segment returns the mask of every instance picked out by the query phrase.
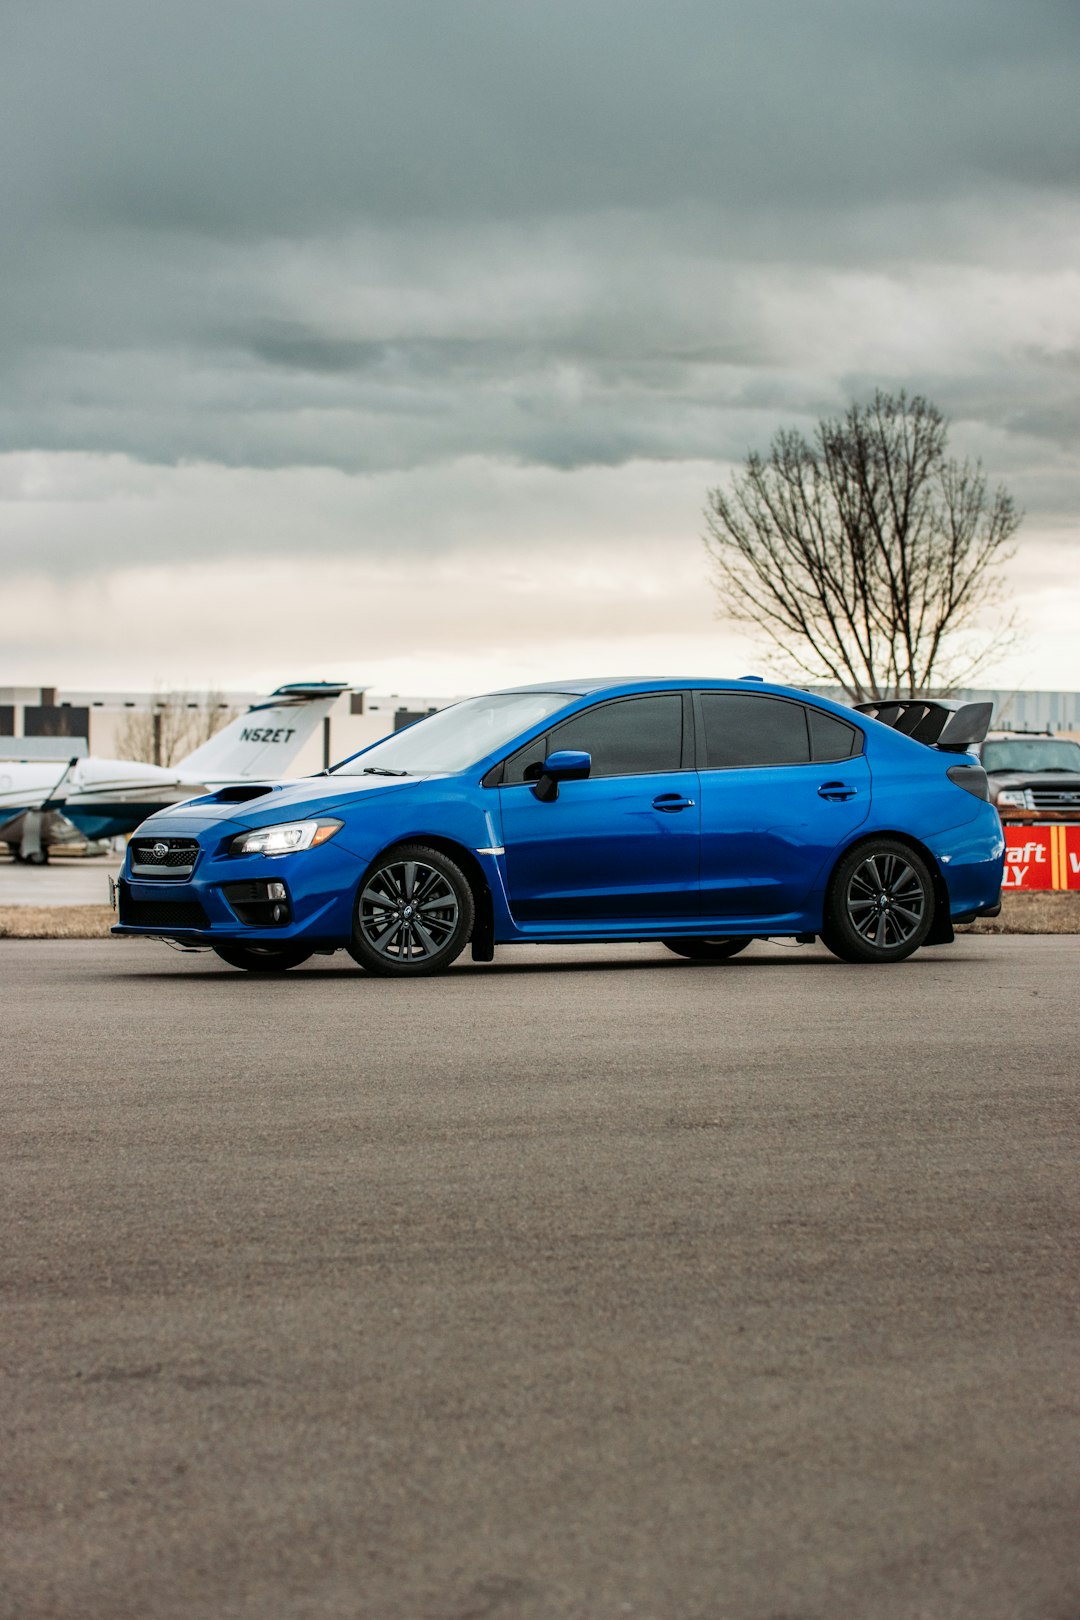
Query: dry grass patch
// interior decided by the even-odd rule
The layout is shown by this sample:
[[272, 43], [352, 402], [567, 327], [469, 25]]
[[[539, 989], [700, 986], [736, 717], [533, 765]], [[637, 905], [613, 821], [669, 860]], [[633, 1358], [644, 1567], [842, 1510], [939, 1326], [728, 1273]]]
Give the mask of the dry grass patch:
[[1067, 892], [1033, 891], [1004, 894], [1001, 915], [997, 918], [984, 918], [957, 931], [1000, 934], [1080, 934], [1080, 891]]
[[107, 905], [75, 905], [48, 907], [22, 906], [0, 907], [0, 938], [21, 939], [83, 939], [108, 937], [110, 928], [116, 920], [116, 914]]

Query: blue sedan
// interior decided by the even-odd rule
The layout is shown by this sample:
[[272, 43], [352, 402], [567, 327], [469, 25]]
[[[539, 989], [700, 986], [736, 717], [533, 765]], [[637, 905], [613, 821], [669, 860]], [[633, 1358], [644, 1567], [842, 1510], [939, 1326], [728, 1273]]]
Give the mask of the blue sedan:
[[984, 772], [966, 746], [979, 740], [980, 718], [955, 705], [908, 703], [854, 710], [798, 690], [755, 680], [560, 681], [469, 699], [425, 718], [314, 778], [227, 788], [153, 814], [132, 836], [119, 886], [117, 935], [151, 935], [212, 949], [231, 966], [274, 973], [342, 947], [374, 975], [417, 976], [445, 970], [470, 943], [473, 960], [488, 961], [499, 943], [658, 941], [682, 957], [708, 962], [729, 959], [757, 937], [821, 938], [836, 955], [851, 962], [895, 963], [922, 946], [951, 943], [954, 923], [997, 911], [1004, 844]]

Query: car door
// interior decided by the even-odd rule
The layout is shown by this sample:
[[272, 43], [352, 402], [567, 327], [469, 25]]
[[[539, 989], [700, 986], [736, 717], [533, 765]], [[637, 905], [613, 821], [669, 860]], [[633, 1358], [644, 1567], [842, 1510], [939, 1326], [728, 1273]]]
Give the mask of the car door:
[[[651, 927], [659, 920], [696, 916], [698, 904], [699, 815], [696, 772], [688, 767], [693, 725], [689, 694], [667, 691], [608, 700], [561, 723], [508, 763], [500, 793], [508, 895], [513, 917], [523, 926], [640, 921]], [[532, 790], [540, 764], [548, 752], [582, 749], [592, 756], [589, 778], [561, 783], [556, 799], [543, 803]]]
[[730, 690], [703, 690], [696, 694], [701, 815], [701, 908], [705, 918], [782, 918], [798, 913], [833, 856], [869, 815], [871, 781], [859, 728], [824, 710], [791, 699]]

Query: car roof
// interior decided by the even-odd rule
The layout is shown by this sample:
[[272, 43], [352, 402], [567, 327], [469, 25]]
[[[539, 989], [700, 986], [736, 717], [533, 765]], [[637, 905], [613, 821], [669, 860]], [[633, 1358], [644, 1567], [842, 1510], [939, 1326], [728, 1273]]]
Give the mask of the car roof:
[[684, 689], [690, 687], [698, 689], [751, 687], [787, 695], [792, 694], [815, 701], [830, 702], [804, 690], [777, 683], [766, 682], [759, 676], [727, 677], [691, 676], [651, 676], [592, 677], [550, 681], [501, 689], [496, 695], [523, 693], [543, 693], [564, 694], [570, 697], [607, 693], [613, 695], [641, 690]]

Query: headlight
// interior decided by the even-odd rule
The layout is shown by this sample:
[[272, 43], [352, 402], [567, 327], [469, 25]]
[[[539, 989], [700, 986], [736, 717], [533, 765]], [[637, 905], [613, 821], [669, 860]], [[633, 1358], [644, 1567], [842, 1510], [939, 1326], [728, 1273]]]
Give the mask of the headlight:
[[1031, 808], [1034, 806], [1029, 801], [1029, 796], [1027, 790], [1015, 790], [1003, 789], [996, 796], [996, 804], [1025, 808]]
[[230, 852], [235, 855], [248, 854], [281, 855], [307, 849], [325, 842], [336, 834], [343, 824], [341, 820], [330, 818], [317, 819], [276, 825], [239, 834], [230, 842]]

